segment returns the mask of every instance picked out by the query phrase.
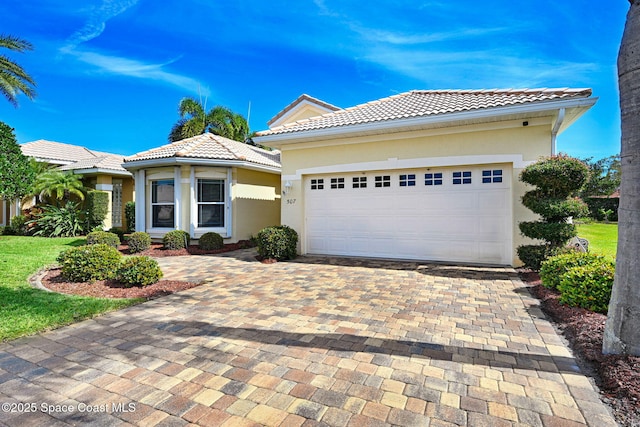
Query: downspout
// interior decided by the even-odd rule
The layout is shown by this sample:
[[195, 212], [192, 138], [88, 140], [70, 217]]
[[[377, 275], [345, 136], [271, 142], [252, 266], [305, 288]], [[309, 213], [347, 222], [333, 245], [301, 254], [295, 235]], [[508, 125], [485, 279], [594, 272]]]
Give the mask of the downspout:
[[551, 155], [556, 155], [556, 141], [557, 135], [565, 117], [565, 108], [559, 108], [558, 115], [552, 129], [551, 136], [551, 141], [552, 145], [551, 148]]

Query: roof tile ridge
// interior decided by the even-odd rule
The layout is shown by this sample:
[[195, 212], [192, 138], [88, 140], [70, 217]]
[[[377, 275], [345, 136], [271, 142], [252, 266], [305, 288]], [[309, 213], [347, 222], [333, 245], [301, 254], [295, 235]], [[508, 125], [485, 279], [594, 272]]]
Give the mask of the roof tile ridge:
[[240, 143], [239, 141], [235, 141], [221, 136], [210, 133], [208, 133], [210, 139], [211, 139], [235, 158], [242, 160], [245, 160], [245, 156], [233, 149], [234, 143]]
[[191, 152], [195, 150], [198, 147], [206, 143], [206, 139], [208, 135], [213, 135], [207, 132], [199, 135], [174, 142], [174, 144], [182, 143], [183, 146], [179, 149], [177, 149], [173, 156], [178, 157], [187, 156]]

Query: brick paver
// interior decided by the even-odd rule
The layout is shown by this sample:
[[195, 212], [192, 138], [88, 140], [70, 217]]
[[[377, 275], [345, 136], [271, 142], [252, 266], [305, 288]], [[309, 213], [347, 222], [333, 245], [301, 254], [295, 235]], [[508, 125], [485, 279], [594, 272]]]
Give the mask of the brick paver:
[[432, 425], [490, 426], [529, 425], [548, 427], [564, 425], [616, 426], [614, 420], [587, 378], [581, 374], [571, 354], [512, 269], [451, 266], [422, 263], [303, 256], [292, 262], [260, 264], [249, 249], [217, 256], [159, 258], [166, 279], [204, 280], [203, 286], [45, 333], [0, 344], [0, 403], [8, 403], [0, 413], [0, 426], [27, 425], [189, 425], [319, 425], [342, 426], [387, 425], [423, 426]]

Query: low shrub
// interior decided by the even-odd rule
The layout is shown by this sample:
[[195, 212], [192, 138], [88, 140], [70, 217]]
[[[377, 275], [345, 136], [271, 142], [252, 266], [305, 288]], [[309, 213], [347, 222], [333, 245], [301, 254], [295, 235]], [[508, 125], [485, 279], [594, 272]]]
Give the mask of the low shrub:
[[543, 262], [548, 258], [562, 253], [566, 253], [572, 251], [572, 249], [561, 247], [553, 247], [549, 245], [522, 245], [517, 248], [517, 253], [519, 258], [527, 268], [529, 268], [535, 271], [539, 271]]
[[572, 268], [598, 262], [604, 260], [603, 256], [590, 253], [574, 251], [554, 256], [549, 258], [543, 262], [540, 268], [540, 276], [543, 286], [552, 289], [558, 289], [562, 278], [565, 273]]
[[222, 249], [224, 246], [223, 237], [217, 233], [213, 232], [207, 232], [200, 237], [199, 242], [199, 248], [206, 250], [211, 250]]
[[124, 241], [125, 232], [122, 228], [116, 227], [113, 227], [107, 231], [114, 234], [115, 234], [118, 236], [121, 242]]
[[164, 276], [156, 260], [145, 256], [134, 256], [132, 257], [127, 257], [123, 259], [117, 271], [117, 280], [129, 287], [136, 286], [147, 286], [157, 282]]
[[145, 232], [134, 232], [126, 239], [129, 249], [130, 253], [136, 253], [141, 252], [150, 248], [151, 244], [151, 238], [149, 234]]
[[177, 250], [187, 248], [189, 245], [190, 240], [190, 236], [187, 232], [180, 230], [173, 230], [164, 235], [163, 240], [163, 245], [165, 249], [173, 250]]
[[87, 245], [71, 248], [63, 252], [58, 256], [57, 260], [61, 267], [61, 273], [64, 278], [70, 281], [77, 282], [90, 282], [94, 281], [114, 278], [122, 255], [113, 247], [105, 244], [96, 244], [94, 245]]
[[126, 226], [127, 232], [131, 233], [131, 232], [135, 231], [135, 203], [134, 201], [130, 201], [125, 203], [125, 214]]
[[297, 249], [298, 235], [295, 230], [285, 225], [273, 226], [264, 228], [257, 234], [256, 238], [259, 255], [264, 258], [282, 260], [294, 259], [297, 255]]
[[559, 302], [573, 307], [581, 307], [595, 312], [607, 314], [615, 273], [615, 264], [609, 260], [603, 259], [583, 266], [573, 267], [562, 275], [558, 289], [560, 292]]
[[27, 234], [27, 217], [24, 215], [17, 215], [12, 217], [10, 221], [9, 232], [8, 234], [18, 235], [19, 236], [23, 236]]
[[117, 248], [120, 244], [120, 238], [115, 234], [110, 232], [102, 231], [93, 231], [87, 235], [87, 245], [106, 244], [112, 247]]
[[81, 213], [76, 203], [72, 202], [67, 202], [64, 206], [60, 207], [51, 205], [42, 207], [41, 211], [34, 214], [34, 219], [27, 222], [27, 226], [33, 230], [33, 235], [37, 236], [52, 237], [73, 237], [83, 233], [83, 222], [81, 218]]

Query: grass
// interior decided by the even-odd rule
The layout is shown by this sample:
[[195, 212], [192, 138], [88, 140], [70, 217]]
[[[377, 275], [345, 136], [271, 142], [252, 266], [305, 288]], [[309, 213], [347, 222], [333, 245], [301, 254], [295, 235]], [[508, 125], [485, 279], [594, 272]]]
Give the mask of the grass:
[[591, 222], [593, 223], [577, 224], [578, 234], [579, 237], [586, 238], [589, 242], [589, 251], [595, 253], [605, 255], [615, 260], [617, 248], [618, 227], [617, 223], [607, 223]]
[[48, 238], [9, 236], [0, 236], [0, 342], [50, 329], [95, 316], [102, 313], [139, 303], [141, 299], [105, 299], [58, 294], [32, 288], [28, 282], [28, 277], [40, 269], [54, 263], [57, 256], [62, 250], [85, 243], [85, 239], [77, 238]]

